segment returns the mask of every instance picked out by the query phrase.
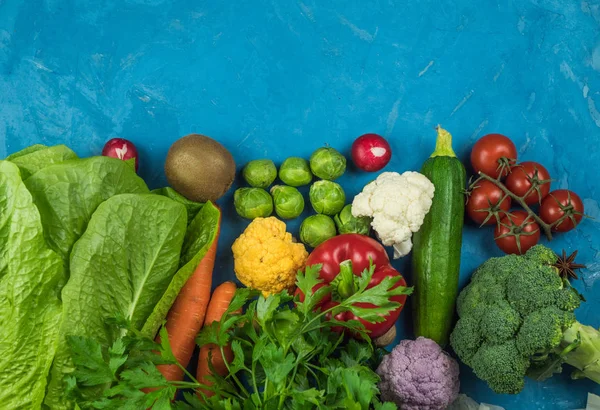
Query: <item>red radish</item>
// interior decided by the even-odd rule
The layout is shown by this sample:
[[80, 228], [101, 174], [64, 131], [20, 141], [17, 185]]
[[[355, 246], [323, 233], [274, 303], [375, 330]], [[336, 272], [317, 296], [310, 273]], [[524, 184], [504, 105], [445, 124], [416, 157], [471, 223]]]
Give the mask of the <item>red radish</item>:
[[357, 167], [364, 171], [371, 172], [378, 171], [386, 166], [390, 160], [392, 154], [390, 145], [382, 136], [370, 133], [372, 134], [365, 134], [357, 138], [352, 145], [351, 153], [353, 161]]
[[131, 141], [121, 138], [113, 138], [106, 143], [102, 151], [102, 155], [106, 156], [120, 159], [125, 161], [133, 158], [135, 161], [135, 169], [137, 173], [139, 163], [139, 159], [137, 150], [135, 146]]

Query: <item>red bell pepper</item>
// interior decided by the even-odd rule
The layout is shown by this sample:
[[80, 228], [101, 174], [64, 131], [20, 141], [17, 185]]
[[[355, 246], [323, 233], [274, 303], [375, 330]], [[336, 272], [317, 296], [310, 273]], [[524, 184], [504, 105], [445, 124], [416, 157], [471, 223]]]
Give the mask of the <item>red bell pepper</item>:
[[[313, 289], [315, 292], [318, 288], [329, 285], [334, 286], [337, 291], [332, 292], [324, 297], [317, 307], [323, 311], [339, 304], [339, 298], [347, 298], [354, 293], [354, 282], [352, 274], [360, 276], [365, 269], [369, 269], [371, 260], [374, 267], [374, 273], [367, 288], [373, 287], [389, 276], [401, 276], [395, 286], [406, 286], [406, 282], [400, 273], [391, 266], [387, 253], [381, 244], [368, 236], [353, 233], [335, 236], [316, 247], [307, 259], [306, 266], [321, 264], [320, 278], [324, 281]], [[389, 313], [381, 323], [370, 323], [348, 311], [342, 312], [336, 315], [335, 319], [341, 321], [358, 320], [363, 324], [372, 339], [384, 335], [395, 323], [405, 303], [407, 295], [390, 296], [391, 300], [400, 303], [399, 307]], [[356, 303], [360, 307], [375, 307], [369, 303]], [[342, 276], [336, 280], [337, 275]]]

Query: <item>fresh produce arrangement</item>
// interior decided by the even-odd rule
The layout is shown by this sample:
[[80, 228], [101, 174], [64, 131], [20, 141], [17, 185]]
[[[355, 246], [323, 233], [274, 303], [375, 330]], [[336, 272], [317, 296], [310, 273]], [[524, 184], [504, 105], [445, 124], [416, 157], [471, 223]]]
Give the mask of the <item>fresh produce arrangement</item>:
[[43, 404], [53, 409], [72, 408], [75, 402], [67, 393], [67, 373], [72, 367], [67, 336], [91, 337], [99, 343], [111, 345], [120, 335], [106, 328], [107, 315], [124, 318], [137, 333], [153, 338], [184, 286], [215, 241], [219, 227], [220, 211], [209, 201], [194, 211], [176, 195], [163, 195], [168, 189], [153, 193], [136, 174], [132, 163], [105, 156], [79, 158], [64, 145], [59, 148], [37, 145], [14, 154], [0, 162], [2, 233], [1, 251], [0, 319], [7, 327], [0, 344], [0, 399], [7, 408], [40, 408]]
[[[317, 148], [309, 158], [289, 157], [278, 166], [276, 159], [258, 158], [239, 169], [244, 186], [236, 187], [231, 199], [239, 220], [248, 220], [229, 249], [236, 281], [225, 281], [214, 267], [223, 224], [221, 210], [236, 177], [235, 159], [223, 144], [207, 136], [193, 133], [172, 143], [163, 166], [169, 186], [151, 191], [137, 173], [142, 159], [132, 142], [118, 137], [107, 142], [101, 155], [81, 159], [67, 146], [30, 146], [0, 161], [0, 322], [6, 325], [0, 343], [0, 403], [7, 408], [49, 409], [346, 409], [403, 410], [490, 409], [498, 407], [479, 403], [460, 393], [459, 360], [498, 394], [519, 394], [527, 377], [541, 382], [570, 365], [573, 379], [586, 378], [600, 384], [600, 331], [577, 321], [575, 311], [586, 299], [569, 283], [586, 266], [575, 261], [578, 252], [559, 254], [538, 242], [543, 234], [550, 241], [553, 233], [570, 231], [584, 220], [583, 200], [571, 190], [551, 190], [552, 176], [539, 162], [518, 162], [516, 145], [502, 134], [488, 134], [477, 141], [471, 149], [471, 165], [477, 176], [467, 185], [465, 168], [454, 153], [451, 133], [438, 126], [435, 147], [419, 171], [382, 170], [391, 162], [391, 145], [378, 134], [362, 134], [349, 147], [352, 165], [340, 151], [330, 146]], [[495, 243], [508, 255], [490, 258], [474, 271], [467, 286], [459, 292], [464, 213], [478, 225], [493, 227]], [[343, 186], [346, 172], [379, 172], [352, 198]], [[396, 325], [411, 295], [414, 338], [397, 341]], [[408, 283], [393, 261], [410, 254], [412, 270]], [[311, 209], [295, 233], [289, 222]]]
[[[332, 181], [343, 175], [347, 168], [346, 158], [338, 151], [331, 147], [321, 147], [314, 151], [308, 160], [298, 157], [289, 157], [283, 161], [278, 171], [274, 161], [267, 159], [252, 160], [244, 166], [242, 173], [244, 180], [252, 187], [241, 187], [234, 192], [234, 204], [237, 214], [245, 219], [266, 218], [272, 215], [274, 210], [278, 218], [285, 220], [295, 219], [303, 213], [305, 206], [305, 199], [297, 187], [309, 185], [308, 197], [311, 207], [316, 213], [307, 217], [302, 223], [297, 237], [306, 245], [313, 248], [339, 233], [357, 233], [368, 234], [370, 230], [370, 218], [353, 215], [351, 204], [346, 204], [346, 193], [341, 185]], [[353, 146], [353, 150], [359, 153], [360, 159], [363, 168], [376, 163], [379, 169], [386, 165], [392, 155], [389, 145], [383, 138], [371, 133], [358, 138]], [[274, 185], [267, 191], [278, 175], [283, 184]], [[320, 178], [311, 184], [313, 177]], [[359, 150], [368, 150], [368, 154]]]
[[[494, 238], [497, 246], [506, 253], [522, 254], [538, 243], [543, 231], [548, 240], [552, 240], [552, 232], [566, 232], [575, 228], [581, 221], [584, 215], [584, 205], [577, 193], [564, 189], [551, 191], [552, 180], [548, 171], [543, 165], [531, 161], [517, 162], [517, 150], [513, 142], [506, 136], [499, 134], [488, 134], [477, 141], [471, 152], [471, 164], [477, 176], [470, 184], [468, 191], [467, 213], [472, 220], [481, 225], [495, 225]], [[511, 205], [518, 205], [523, 209], [511, 211]]]
[[[350, 311], [368, 321], [375, 321], [399, 305], [390, 299], [405, 293], [408, 289], [397, 285], [399, 277], [387, 278], [368, 290], [364, 285], [372, 281], [373, 271], [365, 270], [358, 279], [360, 285], [353, 297], [324, 310], [314, 310], [324, 295], [333, 289], [319, 278], [319, 265], [306, 268], [305, 273], [299, 272], [296, 285], [305, 297], [293, 306], [289, 304], [294, 298], [286, 292], [264, 296], [245, 288], [237, 291], [219, 321], [206, 322], [197, 340], [202, 347], [209, 346], [207, 365], [198, 370], [197, 378], [188, 373], [189, 382], [169, 380], [156, 370], [155, 364], [172, 363], [184, 371], [166, 342], [152, 343], [135, 332], [128, 338], [121, 337], [108, 349], [112, 356], [105, 359], [99, 354], [87, 355], [85, 351], [100, 352], [103, 348], [96, 340], [82, 337], [68, 339], [74, 351], [73, 361], [77, 369], [71, 382], [72, 393], [85, 399], [79, 402], [86, 406], [100, 405], [104, 408], [128, 408], [167, 407], [177, 388], [197, 389], [197, 395], [186, 393], [184, 401], [177, 404], [177, 408], [218, 409], [287, 408], [294, 404], [310, 408], [320, 406], [331, 409], [368, 408], [385, 410], [395, 408], [392, 403], [381, 403], [377, 383], [380, 379], [371, 367], [377, 355], [369, 341], [346, 341], [333, 329], [339, 327], [367, 337], [363, 326], [358, 321], [338, 321], [335, 312]], [[388, 301], [373, 308], [360, 306], [380, 298]], [[108, 383], [112, 388], [87, 392], [83, 386], [98, 387]], [[125, 355], [126, 350], [135, 346], [135, 356]], [[161, 340], [167, 340], [166, 331], [161, 331]], [[139, 388], [150, 389], [148, 394], [141, 393]], [[218, 366], [214, 366], [215, 359], [211, 352], [216, 354]], [[98, 378], [92, 370], [106, 376]], [[238, 313], [242, 307], [246, 307], [244, 313]]]

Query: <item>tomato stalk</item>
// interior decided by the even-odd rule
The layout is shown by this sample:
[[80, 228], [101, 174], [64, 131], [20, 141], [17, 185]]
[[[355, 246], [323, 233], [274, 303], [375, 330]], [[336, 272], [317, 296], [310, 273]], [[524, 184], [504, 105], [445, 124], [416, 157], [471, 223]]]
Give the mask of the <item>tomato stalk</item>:
[[[488, 213], [479, 226], [480, 228], [486, 225], [492, 219], [498, 223], [499, 223], [502, 214], [506, 212], [502, 208], [502, 204], [508, 196], [505, 194], [501, 199], [494, 204], [489, 198], [487, 199], [488, 207], [489, 208], [477, 209], [474, 211], [482, 213], [484, 212]], [[475, 184], [481, 179], [477, 179], [467, 190], [463, 190], [463, 192], [467, 197], [467, 203], [469, 202], [473, 189], [479, 188], [479, 185]]]
[[516, 162], [516, 159], [506, 157], [502, 157], [498, 159], [497, 173], [498, 172], [500, 178], [507, 176], [510, 172], [511, 167], [513, 167]]
[[527, 232], [526, 230], [527, 226], [534, 224], [536, 222], [528, 221], [529, 217], [520, 225], [506, 224], [498, 222], [499, 226], [505, 226], [509, 231], [496, 237], [495, 239], [500, 239], [502, 238], [514, 236], [519, 255], [522, 254], [521, 239], [522, 236], [531, 236], [537, 234], [537, 229], [533, 231]]
[[[507, 196], [518, 203], [538, 224], [540, 226], [548, 240], [552, 240], [552, 228], [560, 224], [568, 218], [570, 218], [575, 224], [575, 215], [579, 215], [586, 216], [575, 210], [572, 205], [563, 205], [559, 203], [560, 208], [564, 211], [564, 215], [551, 224], [548, 224], [537, 215], [526, 202], [525, 199], [533, 190], [539, 189], [540, 185], [549, 182], [548, 180], [540, 180], [535, 177], [531, 179], [532, 185], [524, 196], [519, 196], [510, 191], [500, 180], [492, 177], [480, 171], [479, 176], [471, 185], [470, 190], [481, 180], [486, 180], [494, 184], [503, 191], [505, 195], [499, 203]], [[488, 210], [488, 212], [493, 212], [493, 210]]]

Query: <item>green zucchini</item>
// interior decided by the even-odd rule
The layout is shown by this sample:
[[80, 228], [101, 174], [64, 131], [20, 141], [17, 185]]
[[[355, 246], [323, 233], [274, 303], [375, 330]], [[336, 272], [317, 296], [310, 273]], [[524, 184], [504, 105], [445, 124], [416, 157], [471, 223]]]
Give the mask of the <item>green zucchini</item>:
[[435, 151], [424, 164], [421, 171], [434, 184], [435, 190], [431, 208], [420, 229], [413, 237], [413, 246], [412, 265], [414, 290], [412, 303], [415, 335], [430, 338], [442, 346], [446, 346], [453, 325], [455, 305], [458, 289], [465, 200], [463, 191], [466, 184], [466, 173], [465, 168], [452, 149], [452, 135], [438, 126]]

